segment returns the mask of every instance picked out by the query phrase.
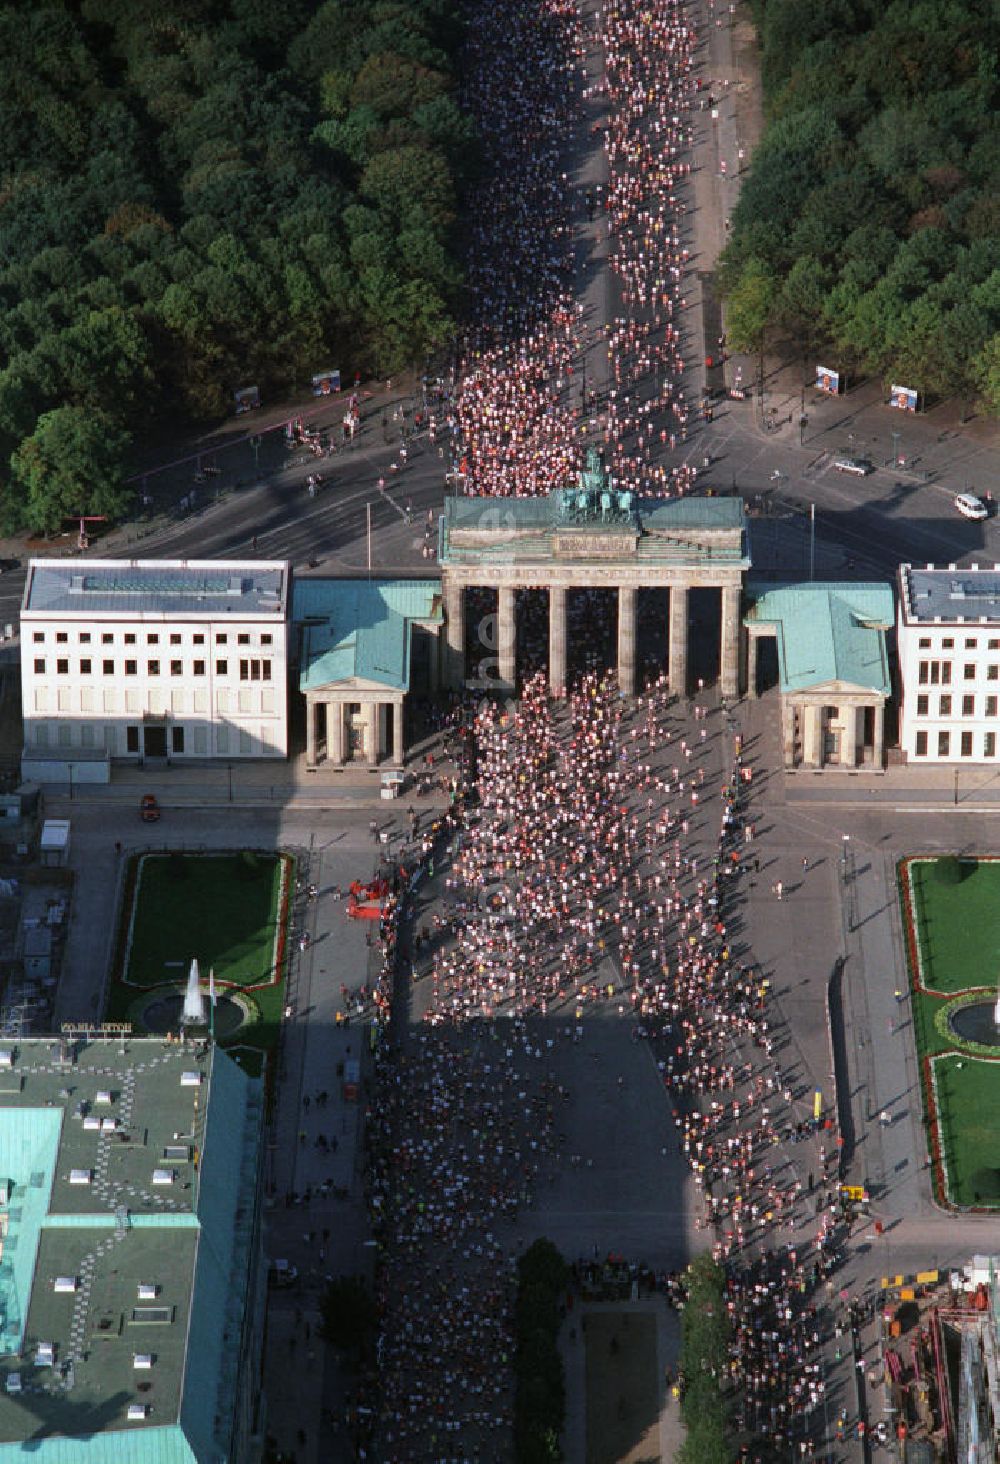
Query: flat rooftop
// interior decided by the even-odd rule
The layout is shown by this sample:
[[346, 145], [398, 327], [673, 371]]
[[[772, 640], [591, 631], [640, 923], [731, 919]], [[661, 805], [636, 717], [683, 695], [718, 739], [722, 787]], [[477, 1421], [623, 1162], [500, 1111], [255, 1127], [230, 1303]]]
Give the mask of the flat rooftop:
[[284, 620], [288, 595], [289, 565], [283, 561], [55, 560], [38, 559], [30, 561], [21, 614], [68, 617], [190, 617], [218, 619], [231, 615]]
[[943, 567], [927, 566], [920, 568], [905, 564], [899, 567], [901, 596], [906, 622], [911, 623], [966, 623], [971, 622], [1000, 623], [1000, 566]]
[[[260, 1131], [260, 1088], [212, 1046], [126, 1036], [100, 1039], [40, 1038], [0, 1044], [0, 1464], [18, 1442], [149, 1431], [152, 1438], [173, 1440], [163, 1459], [203, 1457], [187, 1436], [225, 1427], [226, 1347], [238, 1339], [253, 1249], [256, 1162]], [[186, 1374], [204, 1397], [201, 1420], [182, 1416], [198, 1409], [184, 1393]], [[108, 1458], [132, 1458], [131, 1452], [108, 1440]]]

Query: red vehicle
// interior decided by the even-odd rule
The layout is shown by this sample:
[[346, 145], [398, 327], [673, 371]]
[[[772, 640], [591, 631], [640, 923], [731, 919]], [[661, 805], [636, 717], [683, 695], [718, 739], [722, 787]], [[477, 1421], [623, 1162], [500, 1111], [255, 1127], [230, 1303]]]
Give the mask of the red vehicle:
[[347, 913], [349, 918], [360, 919], [378, 920], [382, 912], [382, 901], [389, 892], [389, 882], [383, 878], [375, 878], [368, 882], [356, 881], [351, 883]]

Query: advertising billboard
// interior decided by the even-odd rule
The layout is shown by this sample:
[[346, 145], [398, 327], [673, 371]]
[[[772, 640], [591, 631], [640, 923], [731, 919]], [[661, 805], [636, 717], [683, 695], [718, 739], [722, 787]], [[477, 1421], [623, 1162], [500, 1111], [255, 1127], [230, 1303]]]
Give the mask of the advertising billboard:
[[890, 391], [890, 405], [898, 409], [913, 412], [917, 412], [918, 402], [918, 391], [906, 387], [893, 384]]
[[341, 391], [341, 376], [339, 370], [328, 370], [316, 374], [312, 378], [312, 394], [317, 397], [329, 395]]
[[815, 378], [815, 385], [818, 390], [830, 395], [839, 395], [841, 390], [841, 380], [840, 373], [817, 364]]
[[261, 403], [260, 391], [257, 385], [240, 388], [234, 392], [235, 412], [237, 416], [260, 407]]

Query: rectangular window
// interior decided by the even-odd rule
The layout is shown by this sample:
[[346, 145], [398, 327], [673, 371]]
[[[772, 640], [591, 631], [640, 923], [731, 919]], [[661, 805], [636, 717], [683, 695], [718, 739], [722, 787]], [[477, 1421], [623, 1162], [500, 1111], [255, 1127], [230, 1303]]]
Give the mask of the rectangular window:
[[950, 744], [950, 732], [946, 731], [939, 731], [938, 736], [937, 754], [939, 758], [946, 758], [949, 756]]
[[275, 709], [274, 691], [266, 688], [261, 691], [261, 712], [273, 714]]
[[208, 697], [205, 688], [198, 688], [194, 690], [193, 701], [193, 712], [205, 714], [208, 710]]
[[993, 758], [996, 754], [996, 733], [987, 731], [984, 735], [984, 747], [983, 752], [985, 758]]
[[271, 646], [273, 642], [273, 638], [271, 633], [263, 633], [260, 638], [260, 642], [262, 646]]
[[72, 729], [70, 725], [64, 722], [57, 727], [57, 739], [58, 745], [62, 748], [67, 748], [72, 746]]
[[103, 709], [106, 714], [112, 714], [118, 712], [118, 694], [117, 690], [110, 688], [105, 688], [103, 694]]
[[104, 632], [106, 633], [102, 633], [102, 644], [106, 645], [110, 645], [114, 643], [114, 637], [113, 633]]
[[952, 681], [952, 662], [946, 661], [941, 664], [941, 685], [951, 685]]
[[142, 702], [138, 691], [133, 689], [126, 689], [125, 694], [125, 709], [127, 713], [136, 713], [142, 710]]
[[170, 675], [180, 677], [183, 673], [183, 661], [175, 659], [170, 661]]
[[90, 644], [91, 640], [91, 634], [88, 632], [81, 632], [79, 636], [79, 644]]
[[920, 685], [926, 685], [929, 681], [929, 669], [930, 663], [926, 661], [920, 661], [918, 668], [918, 680]]
[[80, 689], [80, 711], [87, 713], [92, 713], [95, 709], [94, 689], [89, 686], [85, 686]]
[[193, 663], [193, 675], [198, 676], [204, 676], [206, 673], [206, 664], [204, 660], [195, 660]]
[[929, 697], [925, 694], [917, 695], [916, 716], [924, 716], [928, 715], [929, 705]]
[[184, 727], [174, 725], [171, 730], [172, 753], [176, 754], [183, 754], [185, 749], [184, 744]]
[[954, 638], [950, 637], [947, 637], [942, 640], [942, 649], [954, 649]]
[[49, 746], [49, 729], [48, 725], [44, 723], [36, 724], [35, 731], [35, 742], [37, 746], [45, 748]]
[[67, 712], [71, 710], [71, 697], [69, 688], [65, 687], [60, 687], [57, 691], [57, 709], [61, 712]]
[[989, 650], [1000, 650], [1000, 639], [996, 638], [989, 638], [987, 645]]
[[226, 633], [216, 633], [215, 638], [215, 645], [226, 645], [228, 641], [228, 637]]
[[45, 633], [40, 631], [35, 631], [33, 635], [33, 642], [36, 644], [40, 644], [45, 642]]
[[58, 675], [69, 675], [69, 663], [68, 659], [59, 658], [56, 663], [56, 671]]
[[205, 637], [203, 633], [195, 633], [192, 638], [192, 643], [195, 645], [203, 645], [205, 642]]
[[147, 633], [146, 640], [147, 645], [158, 645], [159, 641], [159, 635], [156, 633]]
[[978, 640], [974, 637], [966, 637], [964, 641], [964, 649], [976, 649], [978, 645]]
[[248, 646], [250, 643], [250, 635], [247, 633], [239, 633], [237, 637], [237, 643], [240, 645], [244, 645]]
[[138, 726], [126, 726], [126, 751], [129, 753], [139, 753], [139, 730]]
[[80, 675], [91, 675], [92, 663], [90, 658], [81, 658], [80, 665]]
[[943, 717], [951, 715], [952, 709], [952, 699], [950, 695], [941, 695], [939, 699], [939, 715]]
[[242, 755], [249, 755], [252, 751], [252, 741], [250, 733], [241, 728], [238, 735], [239, 737], [239, 753]]
[[133, 660], [125, 660], [125, 676], [133, 676], [137, 675], [137, 661]]
[[995, 695], [986, 696], [985, 711], [986, 717], [992, 717], [997, 715], [998, 703], [998, 697]]
[[135, 633], [128, 632], [124, 634], [124, 643], [127, 645], [132, 645], [136, 644], [136, 637]]
[[170, 702], [171, 710], [175, 715], [179, 715], [184, 711], [185, 697], [185, 693], [181, 688], [176, 688], [171, 691]]
[[249, 673], [250, 663], [248, 659], [241, 659], [239, 663], [239, 673], [241, 681], [246, 681], [250, 679]]
[[103, 659], [103, 674], [107, 676], [113, 676], [115, 673], [115, 661], [112, 659]]
[[160, 673], [160, 664], [159, 660], [150, 660], [147, 664], [147, 674], [150, 676], [158, 676]]
[[238, 709], [241, 714], [246, 714], [251, 713], [254, 709], [254, 694], [249, 687], [245, 688], [240, 688], [238, 695]]
[[35, 712], [47, 713], [49, 709], [49, 698], [48, 689], [44, 687], [37, 687], [34, 693], [34, 708]]
[[921, 649], [930, 649], [931, 645], [931, 641], [930, 637], [920, 637], [918, 641], [918, 647]]
[[962, 717], [970, 717], [975, 715], [974, 709], [975, 699], [973, 695], [963, 695], [962, 700]]
[[199, 755], [204, 756], [207, 752], [207, 730], [204, 724], [198, 724], [192, 730], [192, 751], [194, 755]]
[[973, 735], [971, 731], [962, 731], [960, 745], [960, 754], [963, 758], [972, 756], [973, 744]]
[[992, 663], [987, 665], [987, 681], [995, 681], [1000, 680], [1000, 666], [996, 663]]
[[271, 662], [268, 658], [261, 662], [262, 672], [262, 679], [265, 681], [271, 681]]
[[228, 665], [227, 661], [223, 659], [216, 660], [216, 675], [222, 677], [228, 676]]
[[976, 668], [974, 663], [964, 663], [963, 670], [963, 676], [966, 681], [975, 679]]
[[182, 644], [182, 637], [180, 633], [170, 633], [170, 644], [174, 646]]
[[216, 749], [219, 754], [224, 755], [228, 754], [230, 741], [228, 727], [221, 726], [216, 728]]
[[46, 663], [44, 658], [34, 658], [34, 672], [37, 674], [45, 674]]
[[68, 632], [57, 632], [56, 637], [57, 643], [62, 644], [68, 643]]
[[88, 723], [81, 724], [80, 735], [81, 746], [89, 748], [94, 746], [94, 730], [92, 725]]
[[117, 730], [114, 725], [106, 724], [103, 728], [103, 740], [105, 749], [110, 755], [115, 755], [117, 751]]

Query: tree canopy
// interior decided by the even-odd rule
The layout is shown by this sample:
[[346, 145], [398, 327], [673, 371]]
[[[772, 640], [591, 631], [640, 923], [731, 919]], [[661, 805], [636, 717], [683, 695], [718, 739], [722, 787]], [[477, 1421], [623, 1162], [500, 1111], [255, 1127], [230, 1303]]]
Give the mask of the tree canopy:
[[976, 398], [990, 411], [1000, 411], [1000, 77], [997, 66], [1000, 22], [992, 0], [834, 0], [818, 7], [803, 0], [754, 0], [768, 122], [743, 184], [722, 266], [722, 285], [730, 300], [733, 344], [755, 350], [769, 327], [779, 326], [798, 336], [807, 350], [832, 352], [842, 367], [900, 379], [930, 396]]
[[[207, 420], [229, 411], [235, 388], [255, 381], [266, 394], [299, 391], [323, 367], [389, 374], [448, 340], [462, 288], [455, 222], [465, 184], [477, 165], [476, 141], [456, 103], [455, 61], [461, 40], [457, 0], [44, 0], [35, 10], [0, 9], [0, 464], [13, 463], [4, 497], [7, 526], [52, 527], [71, 498], [74, 513], [108, 504], [106, 474], [139, 420], [161, 412]], [[59, 488], [50, 450], [72, 439], [77, 481]]]

